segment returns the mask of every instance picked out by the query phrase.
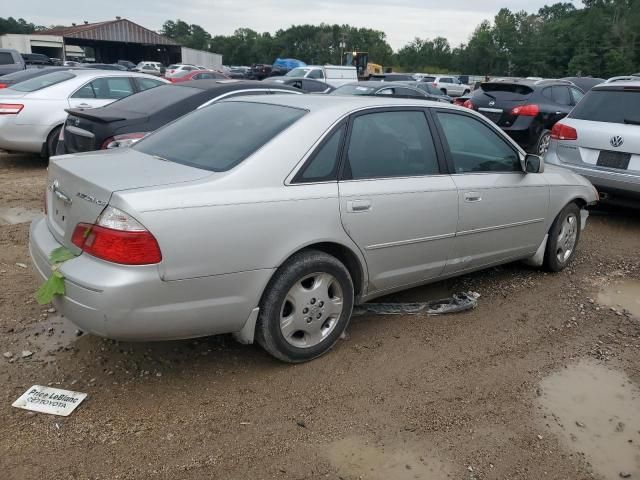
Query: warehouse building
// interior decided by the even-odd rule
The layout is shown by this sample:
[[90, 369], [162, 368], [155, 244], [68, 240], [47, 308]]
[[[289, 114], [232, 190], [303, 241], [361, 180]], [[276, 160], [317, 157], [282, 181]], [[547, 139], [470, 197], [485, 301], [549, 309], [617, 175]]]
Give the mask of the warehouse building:
[[202, 60], [199, 64], [209, 68], [219, 68], [223, 64], [221, 55], [184, 48], [173, 40], [128, 20], [116, 16], [115, 20], [92, 23], [74, 24], [68, 27], [58, 27], [27, 35], [9, 34], [0, 36], [0, 48], [15, 48], [21, 53], [40, 53], [52, 58], [75, 60], [80, 59], [100, 63], [114, 63], [120, 60], [127, 60], [137, 63], [141, 61], [157, 61], [167, 65], [180, 62], [193, 63], [192, 58]]

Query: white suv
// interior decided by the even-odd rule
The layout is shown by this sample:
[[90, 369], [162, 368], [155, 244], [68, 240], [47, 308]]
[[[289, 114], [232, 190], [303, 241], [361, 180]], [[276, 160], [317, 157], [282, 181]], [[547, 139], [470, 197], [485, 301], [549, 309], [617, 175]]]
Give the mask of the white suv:
[[163, 71], [164, 67], [163, 67], [162, 63], [158, 62], [146, 61], [141, 61], [134, 70], [135, 71], [148, 74], [157, 76], [161, 76], [164, 72]]
[[545, 162], [567, 168], [587, 178], [601, 192], [603, 198], [612, 197], [632, 198], [640, 201], [640, 79], [633, 81], [619, 81], [597, 85], [589, 91], [568, 116], [556, 123], [552, 129], [550, 145], [545, 157]]
[[446, 95], [453, 97], [463, 96], [471, 93], [471, 86], [461, 83], [459, 79], [453, 76], [423, 76], [420, 81], [429, 82], [442, 91]]

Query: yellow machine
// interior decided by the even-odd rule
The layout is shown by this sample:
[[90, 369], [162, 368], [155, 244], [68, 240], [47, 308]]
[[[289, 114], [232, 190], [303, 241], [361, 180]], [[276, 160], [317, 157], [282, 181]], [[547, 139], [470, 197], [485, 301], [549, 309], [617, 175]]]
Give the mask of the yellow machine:
[[383, 74], [384, 72], [383, 66], [374, 63], [368, 62], [367, 65], [366, 72], [366, 76], [369, 77], [372, 75]]

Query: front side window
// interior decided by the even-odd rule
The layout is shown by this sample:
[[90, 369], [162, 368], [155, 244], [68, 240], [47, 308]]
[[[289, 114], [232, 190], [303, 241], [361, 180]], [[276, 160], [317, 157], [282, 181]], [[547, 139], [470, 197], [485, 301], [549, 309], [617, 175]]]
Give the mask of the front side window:
[[305, 115], [307, 110], [277, 105], [246, 102], [220, 102], [197, 110], [168, 125], [137, 143], [133, 148], [146, 154], [159, 157], [176, 163], [216, 172], [227, 171], [241, 162]]
[[345, 179], [367, 179], [397, 177], [417, 176], [438, 174], [439, 170], [435, 148], [425, 115], [422, 111], [388, 111], [357, 116], [353, 121], [344, 175]]
[[315, 182], [337, 180], [338, 156], [341, 142], [345, 127], [343, 126], [330, 135], [313, 155], [311, 159], [296, 177], [294, 183]]
[[517, 151], [512, 148], [492, 129], [481, 121], [470, 116], [443, 112], [438, 112], [437, 116], [445, 136], [456, 173], [497, 172], [521, 172], [522, 168]]
[[578, 103], [584, 96], [585, 95], [582, 91], [577, 88], [573, 87], [570, 87], [571, 92], [573, 97], [573, 103], [574, 105]]

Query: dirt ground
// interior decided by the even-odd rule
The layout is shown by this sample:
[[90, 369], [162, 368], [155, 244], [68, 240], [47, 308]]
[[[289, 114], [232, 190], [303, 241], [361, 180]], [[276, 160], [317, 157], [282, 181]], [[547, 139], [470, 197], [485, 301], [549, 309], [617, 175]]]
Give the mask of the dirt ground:
[[[6, 218], [31, 214], [41, 208], [46, 171], [40, 159], [21, 156], [0, 156], [0, 240], [0, 479], [272, 479], [589, 479], [640, 478], [640, 322], [633, 304], [640, 301], [640, 216], [639, 212], [613, 210], [592, 212], [574, 264], [561, 274], [547, 274], [517, 263], [395, 295], [391, 300], [422, 301], [439, 298], [455, 291], [472, 290], [481, 294], [477, 309], [466, 313], [434, 317], [415, 315], [354, 317], [347, 336], [332, 352], [310, 363], [292, 366], [277, 362], [255, 346], [241, 346], [226, 336], [179, 342], [127, 344], [81, 335], [51, 308], [37, 305], [33, 296], [40, 283], [31, 270], [27, 246], [28, 223], [14, 223]], [[35, 383], [88, 393], [88, 397], [70, 417], [58, 417], [12, 408], [11, 403]]]

